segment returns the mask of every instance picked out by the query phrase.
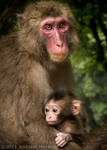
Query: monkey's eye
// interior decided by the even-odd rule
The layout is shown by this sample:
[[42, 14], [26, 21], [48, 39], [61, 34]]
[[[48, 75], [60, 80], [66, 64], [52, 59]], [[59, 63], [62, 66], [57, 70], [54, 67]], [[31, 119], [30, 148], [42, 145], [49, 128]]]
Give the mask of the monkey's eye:
[[63, 29], [63, 27], [64, 29], [66, 25], [65, 22], [61, 22], [59, 25], [59, 28]]
[[48, 110], [46, 107], [45, 112], [49, 112], [49, 108]]
[[52, 30], [53, 29], [51, 24], [47, 24], [43, 27], [47, 30]]
[[57, 109], [53, 109], [53, 112], [57, 112]]

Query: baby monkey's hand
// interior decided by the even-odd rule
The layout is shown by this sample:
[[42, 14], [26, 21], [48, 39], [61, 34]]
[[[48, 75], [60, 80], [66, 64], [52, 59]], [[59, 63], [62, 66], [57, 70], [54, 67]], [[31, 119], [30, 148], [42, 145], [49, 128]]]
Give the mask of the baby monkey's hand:
[[71, 134], [67, 133], [59, 132], [59, 134], [58, 132], [56, 136], [57, 136], [55, 139], [55, 141], [58, 146], [58, 147], [62, 147], [68, 143], [68, 142], [72, 140], [72, 138]]

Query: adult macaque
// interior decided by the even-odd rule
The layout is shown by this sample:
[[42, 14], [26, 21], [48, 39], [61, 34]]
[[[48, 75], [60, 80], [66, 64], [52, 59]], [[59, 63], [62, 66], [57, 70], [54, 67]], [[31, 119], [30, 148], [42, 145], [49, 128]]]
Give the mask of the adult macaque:
[[[53, 92], [53, 93], [49, 95], [48, 100], [45, 105], [43, 109], [43, 113], [44, 111], [46, 121], [49, 125], [54, 127], [60, 131], [56, 136], [57, 136], [55, 140], [57, 145], [60, 147], [62, 147], [68, 143], [68, 142], [72, 140], [72, 133], [75, 134], [83, 134], [84, 130], [82, 129], [85, 127], [87, 120], [87, 115], [84, 104], [79, 100], [72, 100], [72, 93], [70, 92], [60, 91], [56, 91], [58, 92]], [[83, 113], [84, 111], [84, 115]]]
[[[28, 6], [23, 14], [18, 15], [18, 19], [19, 31], [10, 35], [3, 37], [0, 41], [0, 144], [14, 144], [27, 143], [32, 145], [36, 145], [38, 150], [42, 149], [40, 145], [46, 146], [46, 150], [51, 149], [48, 147], [54, 145], [54, 149], [57, 149], [54, 139], [58, 130], [51, 127], [46, 123], [42, 117], [42, 113], [41, 109], [43, 105], [44, 101], [49, 94], [55, 90], [66, 89], [72, 91], [74, 94], [74, 81], [72, 73], [72, 69], [69, 57], [72, 52], [77, 44], [78, 40], [76, 30], [76, 23], [71, 11], [68, 7], [56, 2], [49, 1], [51, 2], [42, 2], [34, 3]], [[80, 148], [77, 144], [73, 143], [67, 145], [63, 150], [70, 150], [72, 145], [73, 150], [79, 150]]]

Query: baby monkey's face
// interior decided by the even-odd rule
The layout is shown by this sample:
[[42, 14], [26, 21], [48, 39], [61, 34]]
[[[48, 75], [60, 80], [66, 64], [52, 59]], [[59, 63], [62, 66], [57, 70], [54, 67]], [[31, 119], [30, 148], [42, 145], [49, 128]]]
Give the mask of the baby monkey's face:
[[[64, 121], [62, 117], [63, 115], [66, 119], [67, 114], [69, 117], [69, 114], [71, 114], [75, 116], [79, 114], [80, 112], [81, 105], [81, 101], [77, 100], [70, 101], [72, 102], [70, 104], [69, 102], [69, 98], [68, 101], [66, 97], [65, 99], [60, 99], [56, 101], [53, 99], [48, 102], [47, 103], [45, 106], [44, 111], [46, 118], [46, 122], [50, 125], [58, 125]], [[65, 116], [65, 114], [64, 111], [67, 112]]]
[[58, 125], [61, 121], [59, 117], [59, 116], [61, 112], [61, 108], [59, 104], [53, 100], [51, 100], [45, 105], [45, 109], [44, 109], [46, 117], [46, 122], [50, 125]]

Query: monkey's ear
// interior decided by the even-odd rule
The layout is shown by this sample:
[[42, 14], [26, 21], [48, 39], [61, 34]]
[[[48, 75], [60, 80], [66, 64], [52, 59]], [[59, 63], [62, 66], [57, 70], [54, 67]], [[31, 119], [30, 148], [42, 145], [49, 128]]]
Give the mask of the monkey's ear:
[[25, 21], [25, 17], [20, 14], [17, 14], [18, 24], [19, 28], [23, 28]]

